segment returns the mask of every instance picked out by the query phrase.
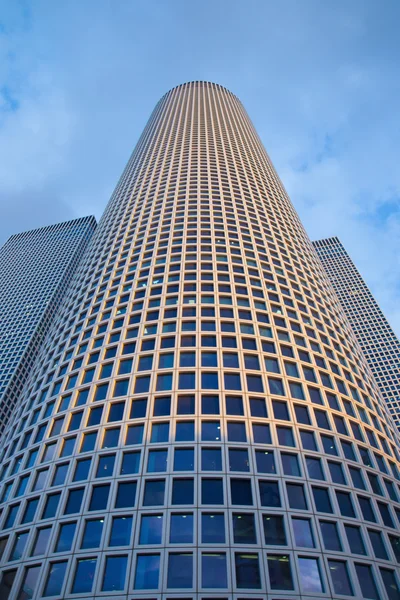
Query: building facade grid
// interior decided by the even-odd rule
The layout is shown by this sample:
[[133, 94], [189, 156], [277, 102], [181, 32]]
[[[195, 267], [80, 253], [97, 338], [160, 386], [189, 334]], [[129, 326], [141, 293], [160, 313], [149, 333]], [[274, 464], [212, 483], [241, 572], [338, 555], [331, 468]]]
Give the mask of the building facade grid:
[[3, 431], [9, 417], [16, 403], [42, 341], [49, 328], [56, 311], [67, 290], [72, 277], [96, 227], [95, 217], [85, 217], [13, 235], [0, 249], [0, 431]]
[[365, 355], [381, 394], [388, 406], [396, 426], [400, 430], [400, 342], [360, 274], [340, 241], [337, 237], [319, 240], [313, 242], [315, 248], [359, 343]]
[[40, 353], [1, 444], [0, 588], [5, 600], [49, 598], [114, 598], [118, 600], [241, 599], [345, 598], [399, 600], [399, 470], [398, 437], [365, 360], [311, 244], [239, 100], [224, 87], [204, 82], [194, 82], [173, 88], [158, 103], [106, 209], [92, 243]]

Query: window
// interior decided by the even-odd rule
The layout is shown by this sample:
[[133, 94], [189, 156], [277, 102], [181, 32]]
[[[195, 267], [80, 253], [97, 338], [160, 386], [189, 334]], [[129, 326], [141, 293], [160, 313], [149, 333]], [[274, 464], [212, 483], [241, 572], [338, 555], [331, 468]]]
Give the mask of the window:
[[183, 544], [189, 543], [193, 543], [193, 513], [171, 513], [170, 528], [170, 543]]
[[192, 588], [193, 572], [193, 555], [190, 553], [170, 553], [168, 562], [167, 583], [167, 588]]
[[293, 454], [281, 453], [281, 457], [284, 475], [295, 476], [300, 477], [301, 473], [300, 469], [297, 455]]
[[167, 469], [167, 462], [168, 450], [150, 450], [148, 455], [147, 468], [147, 473], [158, 472], [165, 472]]
[[204, 448], [204, 446], [201, 450], [201, 467], [203, 471], [222, 471], [222, 460], [221, 449], [213, 447], [211, 448]]
[[134, 474], [138, 473], [140, 461], [140, 456], [141, 454], [139, 450], [135, 452], [127, 452], [123, 453], [123, 456], [120, 475]]
[[219, 421], [202, 421], [201, 428], [201, 437], [202, 441], [221, 441], [221, 429]]
[[68, 498], [66, 506], [63, 514], [68, 514], [80, 512], [81, 505], [83, 497], [84, 490], [82, 487], [81, 488], [69, 490]]
[[259, 563], [259, 559], [257, 554], [249, 554], [235, 553], [235, 564], [236, 584], [238, 588], [253, 589], [261, 589], [261, 581]]
[[246, 442], [247, 440], [245, 423], [236, 421], [232, 421], [227, 423], [228, 439], [231, 442]]
[[62, 552], [70, 550], [72, 548], [72, 544], [75, 533], [76, 527], [76, 521], [71, 523], [61, 523], [55, 548], [55, 552]]
[[378, 593], [373, 574], [371, 566], [363, 564], [359, 564], [355, 563], [355, 568], [362, 593], [363, 597], [367, 599], [380, 600], [380, 597]]
[[320, 521], [320, 526], [323, 540], [324, 544], [326, 550], [341, 551], [343, 550], [342, 546], [337, 529], [337, 526], [335, 522], [325, 521]]
[[386, 591], [389, 600], [399, 600], [400, 596], [400, 592], [399, 588], [394, 571], [380, 567], [380, 571], [381, 575]]
[[[32, 598], [35, 592], [40, 570], [40, 566], [27, 567], [26, 569], [20, 589], [16, 600], [28, 600]], [[15, 577], [15, 571], [9, 571], [4, 573], [0, 587], [0, 596], [6, 600], [8, 599], [14, 578], [11, 576], [13, 572]]]
[[265, 545], [287, 545], [284, 523], [284, 520], [282, 516], [273, 515], [269, 514], [264, 514], [262, 517], [263, 521], [263, 525], [265, 541]]
[[43, 597], [60, 595], [62, 590], [64, 578], [67, 566], [67, 561], [62, 561], [64, 562], [51, 563], [48, 573], [44, 590]]
[[288, 427], [278, 426], [276, 427], [278, 438], [279, 444], [283, 446], [294, 447], [295, 447], [295, 443], [292, 429]]
[[289, 559], [289, 556], [283, 555], [268, 554], [267, 556], [268, 570], [271, 589], [276, 590], [294, 590]]
[[177, 414], [183, 415], [181, 414], [194, 414], [195, 412], [195, 396], [189, 395], [181, 395], [178, 397]]
[[343, 516], [355, 518], [355, 514], [353, 506], [351, 499], [351, 495], [348, 493], [336, 491], [336, 495], [341, 515]]
[[176, 423], [176, 427], [175, 440], [178, 441], [194, 441], [194, 421], [180, 421]]
[[169, 423], [153, 423], [151, 433], [151, 440], [150, 438], [151, 443], [155, 443], [168, 442], [169, 434]]
[[201, 563], [202, 575], [202, 588], [227, 588], [227, 568], [226, 553], [202, 553]]
[[194, 471], [194, 448], [175, 448], [174, 457], [174, 471]]
[[315, 548], [315, 544], [310, 521], [309, 519], [305, 519], [292, 517], [292, 524], [295, 541], [296, 546], [311, 548]]
[[164, 505], [165, 479], [162, 480], [147, 480], [145, 483], [143, 502], [143, 506], [149, 506]]
[[132, 517], [114, 517], [112, 523], [112, 527], [109, 540], [109, 546], [122, 546], [129, 545], [130, 541], [131, 532], [132, 526]]
[[235, 449], [229, 448], [229, 467], [230, 471], [249, 471], [249, 466], [248, 453], [247, 449], [241, 449], [233, 448]]
[[253, 434], [254, 442], [258, 444], [271, 444], [272, 441], [269, 424], [265, 424], [253, 423]]
[[[28, 531], [24, 532], [20, 532], [16, 534], [12, 550], [9, 559], [11, 561], [20, 559], [24, 551], [26, 542], [29, 535]], [[48, 536], [46, 537], [44, 549], [42, 548], [44, 544], [40, 542], [41, 532], [44, 531], [39, 529], [36, 537], [35, 548], [38, 544], [39, 539], [39, 543], [38, 554], [43, 554], [46, 549], [48, 538]], [[49, 532], [51, 528], [46, 528]], [[34, 547], [33, 554], [34, 556], [35, 549]]]
[[225, 528], [224, 515], [221, 513], [203, 513], [201, 517], [201, 539], [202, 543], [212, 544], [216, 544], [225, 543]]
[[172, 487], [172, 498], [171, 502], [173, 505], [182, 504], [193, 504], [194, 500], [194, 479], [174, 479]]
[[162, 528], [163, 518], [162, 520], [162, 515], [142, 515], [140, 533], [139, 544], [143, 545], [152, 544], [161, 544]]
[[[260, 502], [262, 506], [273, 507], [280, 507], [281, 503], [278, 482], [274, 481], [259, 481]], [[300, 486], [294, 486], [297, 487], [302, 487]]]
[[103, 485], [101, 486], [94, 486], [92, 490], [91, 500], [89, 506], [89, 511], [105, 510], [107, 506], [109, 493], [110, 489], [110, 485]]
[[108, 556], [106, 560], [101, 591], [119, 591], [124, 589], [125, 585], [127, 562], [127, 556]]
[[290, 418], [288, 409], [287, 404], [286, 402], [276, 401], [273, 400], [272, 402], [274, 413], [275, 418], [281, 420], [290, 421]]
[[346, 523], [345, 528], [346, 534], [350, 549], [351, 553], [356, 554], [367, 555], [365, 548], [361, 532], [359, 527], [355, 526], [347, 525]]
[[286, 486], [289, 503], [290, 508], [305, 510], [307, 510], [307, 504], [303, 486], [304, 485], [298, 484], [287, 483]]
[[97, 548], [100, 546], [101, 538], [103, 529], [104, 519], [100, 518], [86, 521], [84, 532], [81, 544], [81, 549]]
[[306, 463], [309, 476], [311, 479], [326, 480], [322, 468], [321, 459], [308, 456], [306, 456]]
[[134, 586], [135, 589], [158, 589], [160, 563], [160, 554], [139, 554], [137, 557]]
[[219, 403], [219, 397], [215, 395], [202, 395], [201, 401], [202, 413], [205, 414], [220, 414]]
[[232, 504], [237, 505], [253, 505], [252, 493], [251, 486], [251, 480], [247, 479], [230, 479], [231, 494], [231, 498]]
[[218, 505], [224, 503], [223, 492], [223, 486], [222, 479], [203, 478], [201, 482], [201, 500], [202, 504], [211, 504]]
[[382, 537], [382, 535], [379, 531], [375, 530], [368, 530], [368, 532], [372, 547], [376, 558], [385, 560], [389, 559]]
[[97, 468], [96, 474], [96, 478], [107, 477], [112, 477], [115, 461], [115, 454], [111, 455], [104, 455], [100, 456]]
[[136, 481], [131, 482], [118, 482], [117, 494], [115, 502], [115, 508], [122, 508], [133, 507], [135, 504], [136, 488], [137, 484]]
[[276, 471], [274, 456], [274, 452], [270, 451], [256, 450], [256, 456], [257, 472], [262, 473], [275, 473]]
[[77, 561], [72, 588], [72, 593], [91, 593], [95, 576], [96, 564], [96, 559], [90, 558], [84, 558]]
[[328, 562], [329, 570], [331, 577], [335, 594], [353, 595], [353, 591], [349, 577], [347, 566], [346, 562], [342, 561], [333, 560], [329, 559]]
[[329, 495], [328, 489], [316, 487], [312, 487], [315, 504], [317, 512], [324, 512], [331, 513], [333, 512], [330, 500]]
[[254, 518], [254, 514], [244, 513], [233, 513], [232, 517], [233, 529], [234, 543], [239, 544], [247, 545], [248, 544], [256, 544], [257, 542], [256, 532]]
[[308, 593], [324, 593], [324, 588], [322, 582], [318, 559], [307, 557], [299, 557], [298, 561], [300, 580], [300, 586], [303, 592]]

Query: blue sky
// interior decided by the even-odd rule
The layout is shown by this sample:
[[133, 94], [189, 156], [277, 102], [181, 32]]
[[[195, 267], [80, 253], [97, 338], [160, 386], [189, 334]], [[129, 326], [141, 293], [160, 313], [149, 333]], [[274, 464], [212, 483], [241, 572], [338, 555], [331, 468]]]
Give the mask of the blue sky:
[[212, 0], [69, 0], [65, 2], [0, 0], [0, 244], [14, 232], [92, 213], [99, 217], [155, 103], [169, 88], [185, 81], [200, 79], [213, 80], [231, 89], [243, 101], [312, 239], [338, 234], [353, 258], [398, 334], [400, 330], [400, 170], [399, 166], [400, 142], [400, 39], [398, 33], [400, 6], [399, 1], [341, 0], [334, 2], [315, 0]]

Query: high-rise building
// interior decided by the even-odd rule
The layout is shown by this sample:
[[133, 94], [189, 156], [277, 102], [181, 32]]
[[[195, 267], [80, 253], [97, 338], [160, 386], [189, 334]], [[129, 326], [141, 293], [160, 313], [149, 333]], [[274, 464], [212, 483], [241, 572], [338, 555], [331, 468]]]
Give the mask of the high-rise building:
[[344, 247], [337, 237], [333, 237], [313, 242], [314, 246], [358, 341], [366, 357], [382, 396], [385, 400], [396, 425], [400, 430], [400, 342], [370, 291]]
[[11, 236], [0, 250], [0, 432], [2, 432], [15, 405], [20, 399], [21, 391], [35, 359], [42, 340], [47, 332], [53, 317], [64, 296], [76, 268], [96, 227], [95, 217], [86, 217], [54, 225], [40, 228]]
[[0, 597], [5, 600], [51, 598], [139, 600], [242, 600], [369, 598], [377, 600], [399, 600], [399, 462], [397, 432], [378, 393], [370, 371], [315, 252], [250, 121], [238, 99], [226, 89], [213, 83], [193, 82], [174, 88], [159, 101], [117, 186], [70, 288], [70, 293], [44, 343], [1, 444], [0, 537], [2, 579]]

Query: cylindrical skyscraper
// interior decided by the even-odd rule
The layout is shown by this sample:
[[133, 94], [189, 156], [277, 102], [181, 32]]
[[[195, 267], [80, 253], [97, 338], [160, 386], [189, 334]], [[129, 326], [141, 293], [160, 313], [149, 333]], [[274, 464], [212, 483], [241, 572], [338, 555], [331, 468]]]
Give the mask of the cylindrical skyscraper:
[[398, 600], [399, 524], [399, 460], [397, 438], [369, 370], [309, 240], [239, 100], [227, 90], [213, 83], [192, 82], [173, 89], [159, 101], [112, 197], [52, 329], [46, 339], [1, 446], [0, 600], [55, 598], [135, 600], [263, 600], [343, 598]]

